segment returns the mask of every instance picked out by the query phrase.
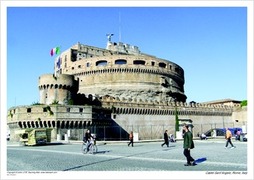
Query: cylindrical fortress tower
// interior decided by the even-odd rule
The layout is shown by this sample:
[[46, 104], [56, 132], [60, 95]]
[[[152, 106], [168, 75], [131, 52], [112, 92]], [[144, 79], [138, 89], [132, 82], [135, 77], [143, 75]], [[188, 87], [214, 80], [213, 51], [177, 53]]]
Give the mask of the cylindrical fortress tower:
[[63, 74], [70, 74], [75, 76], [75, 79], [79, 79], [79, 94], [90, 94], [102, 96], [111, 96], [117, 98], [148, 100], [149, 101], [180, 101], [185, 102], [187, 97], [184, 93], [184, 70], [177, 64], [167, 60], [158, 58], [154, 56], [142, 53], [139, 50], [136, 46], [131, 46], [127, 44], [119, 43], [111, 43], [110, 49], [102, 49], [95, 47], [88, 46], [80, 44], [75, 45], [61, 54], [61, 65], [59, 70], [57, 71]]
[[60, 104], [68, 104], [71, 99], [72, 101], [72, 97], [77, 93], [78, 87], [78, 83], [75, 79], [74, 81], [74, 76], [65, 74], [61, 74], [56, 76], [52, 74], [45, 74], [39, 77], [39, 83], [40, 103], [43, 104], [51, 104], [55, 102], [57, 102]]

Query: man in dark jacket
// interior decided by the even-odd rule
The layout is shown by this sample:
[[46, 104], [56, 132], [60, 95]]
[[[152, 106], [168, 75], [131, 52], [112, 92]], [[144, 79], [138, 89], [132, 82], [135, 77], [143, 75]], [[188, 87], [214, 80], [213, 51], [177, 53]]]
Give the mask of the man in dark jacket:
[[167, 147], [169, 147], [169, 140], [167, 132], [167, 130], [165, 130], [164, 135], [164, 143], [160, 145], [163, 147], [166, 143]]
[[183, 154], [184, 154], [187, 160], [187, 163], [183, 165], [188, 166], [192, 166], [197, 164], [194, 163], [194, 159], [191, 157], [190, 153], [190, 149], [194, 148], [193, 139], [193, 135], [189, 130], [188, 124], [187, 126], [186, 123], [183, 127], [184, 133], [183, 137], [184, 139], [183, 146], [184, 150]]

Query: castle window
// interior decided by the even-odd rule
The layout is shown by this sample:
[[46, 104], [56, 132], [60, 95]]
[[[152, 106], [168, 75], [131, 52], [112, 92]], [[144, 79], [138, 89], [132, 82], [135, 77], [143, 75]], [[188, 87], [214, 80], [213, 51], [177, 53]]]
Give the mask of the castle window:
[[179, 73], [179, 68], [175, 68], [175, 72]]
[[117, 59], [116, 61], [115, 59], [115, 64], [120, 64], [118, 65], [127, 64], [127, 60], [123, 59]]
[[90, 67], [90, 63], [88, 63], [90, 62], [86, 63], [86, 67]]
[[69, 112], [70, 112], [70, 108], [67, 108], [66, 111]]
[[145, 65], [145, 61], [143, 60], [135, 60], [134, 59], [133, 64], [138, 65]]
[[151, 64], [153, 67], [155, 64], [155, 62], [152, 61]]
[[106, 66], [107, 65], [107, 61], [105, 60], [101, 60], [96, 62], [96, 66]]
[[45, 106], [43, 109], [43, 112], [47, 112], [47, 108]]
[[78, 52], [76, 51], [78, 50], [71, 49], [71, 60], [72, 62], [76, 61]]
[[81, 68], [81, 65], [78, 65], [78, 68]]
[[83, 112], [83, 108], [79, 108], [79, 112], [82, 113]]
[[27, 108], [27, 113], [31, 113], [31, 108]]
[[166, 67], [166, 64], [161, 62], [159, 63], [159, 67], [164, 68]]

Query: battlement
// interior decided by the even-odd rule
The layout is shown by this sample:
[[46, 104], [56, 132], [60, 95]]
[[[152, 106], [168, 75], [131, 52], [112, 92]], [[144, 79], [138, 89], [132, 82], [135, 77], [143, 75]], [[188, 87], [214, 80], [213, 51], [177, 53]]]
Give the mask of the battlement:
[[46, 74], [39, 77], [39, 85], [40, 99], [40, 103], [43, 104], [52, 104], [53, 102], [57, 102], [60, 104], [68, 104], [68, 103], [77, 92], [78, 90], [78, 81], [76, 81], [72, 75], [62, 74], [56, 76], [52, 74]]
[[144, 108], [149, 108], [168, 109], [176, 109], [174, 108], [183, 109], [200, 109], [202, 112], [202, 108], [204, 111], [208, 110], [215, 111], [219, 110], [232, 111], [233, 109], [241, 107], [240, 104], [237, 103], [230, 106], [228, 105], [217, 104], [213, 104], [193, 103], [189, 103], [179, 102], [169, 101], [145, 100], [134, 98], [135, 99], [128, 98], [130, 99], [122, 98], [116, 98], [107, 96], [103, 96], [101, 100], [104, 107], [108, 107], [112, 106], [119, 107], [125, 107]]
[[19, 106], [13, 107], [8, 110], [8, 124], [15, 124], [19, 126], [19, 128], [45, 128], [49, 127], [58, 128], [84, 128], [88, 125], [92, 125], [94, 123], [99, 123], [103, 124], [108, 123], [111, 119], [111, 110], [100, 107], [88, 105], [82, 105], [84, 106], [78, 105], [51, 105], [41, 104], [43, 105]]

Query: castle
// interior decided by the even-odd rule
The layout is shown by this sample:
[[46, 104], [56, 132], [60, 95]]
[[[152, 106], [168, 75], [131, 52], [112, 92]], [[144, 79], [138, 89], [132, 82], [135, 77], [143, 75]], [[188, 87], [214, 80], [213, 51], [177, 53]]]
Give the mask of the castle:
[[[141, 52], [137, 46], [133, 46], [128, 44], [111, 42], [111, 38], [112, 34], [109, 34], [106, 49], [81, 44], [79, 42], [63, 52], [55, 60], [55, 70], [54, 74], [45, 74], [40, 76], [38, 86], [40, 97], [40, 101], [38, 105], [23, 106], [13, 107], [8, 110], [8, 125], [11, 131], [21, 128], [29, 128], [52, 127], [53, 139], [63, 139], [63, 135], [68, 134], [69, 138], [81, 140], [84, 133], [84, 129], [90, 128], [100, 138], [106, 140], [117, 139], [115, 140], [127, 139], [130, 131], [136, 132], [139, 139], [160, 139], [165, 129], [168, 129], [169, 133], [175, 134], [175, 113], [177, 112], [180, 119], [194, 125], [193, 129], [194, 133], [200, 133], [215, 127], [229, 127], [246, 125], [247, 119], [247, 109], [242, 110], [239, 101], [227, 100], [232, 104], [212, 103], [186, 103], [187, 97], [184, 92], [184, 70], [176, 63], [147, 54]], [[17, 137], [11, 135], [11, 140]]]

